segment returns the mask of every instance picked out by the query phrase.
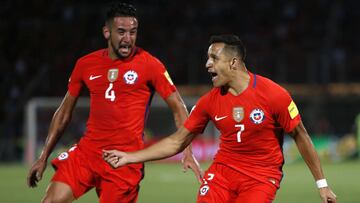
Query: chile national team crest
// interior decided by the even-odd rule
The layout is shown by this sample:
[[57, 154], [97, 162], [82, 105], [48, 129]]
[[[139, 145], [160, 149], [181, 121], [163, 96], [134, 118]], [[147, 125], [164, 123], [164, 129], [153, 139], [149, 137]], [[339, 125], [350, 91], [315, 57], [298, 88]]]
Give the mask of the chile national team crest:
[[203, 196], [207, 194], [209, 190], [210, 189], [208, 185], [205, 185], [201, 187], [199, 191], [200, 192], [200, 196]]
[[135, 71], [131, 70], [130, 70], [126, 72], [123, 77], [125, 82], [127, 83], [125, 84], [134, 84], [136, 81], [138, 77], [138, 75]]
[[58, 157], [59, 160], [64, 160], [68, 158], [69, 156], [68, 152], [62, 152]]
[[264, 114], [263, 110], [262, 110], [258, 108], [254, 109], [250, 114], [250, 119], [251, 119], [253, 123], [258, 124], [262, 123], [265, 118], [265, 114]]

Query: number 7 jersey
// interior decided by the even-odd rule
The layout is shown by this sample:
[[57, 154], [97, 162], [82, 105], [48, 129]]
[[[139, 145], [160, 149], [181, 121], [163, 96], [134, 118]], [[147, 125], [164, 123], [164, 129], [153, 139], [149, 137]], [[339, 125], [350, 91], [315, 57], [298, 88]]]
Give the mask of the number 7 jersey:
[[165, 68], [161, 62], [147, 52], [137, 47], [135, 53], [129, 58], [122, 60], [112, 60], [108, 57], [108, 53], [107, 49], [98, 50], [83, 57], [78, 60], [69, 80], [68, 87], [68, 92], [73, 96], [78, 96], [83, 85], [88, 88], [90, 96], [90, 111], [85, 134], [80, 140], [79, 147], [87, 148], [101, 154], [101, 149], [108, 148], [130, 151], [143, 148], [143, 133], [152, 97], [155, 91], [164, 99], [177, 90], [176, 89]]
[[219, 150], [216, 155], [214, 162], [222, 163], [258, 180], [269, 183], [269, 180], [278, 187], [282, 176], [282, 166], [284, 161], [282, 151], [283, 136], [285, 132], [291, 132], [299, 123], [301, 118], [296, 106], [287, 91], [277, 84], [270, 80], [264, 77], [249, 73], [250, 77], [249, 86], [240, 94], [235, 96], [230, 93], [221, 94], [221, 88], [215, 88], [201, 98], [197, 103], [184, 125], [189, 131], [195, 134], [202, 133], [208, 122], [211, 120], [220, 132], [220, 143]]

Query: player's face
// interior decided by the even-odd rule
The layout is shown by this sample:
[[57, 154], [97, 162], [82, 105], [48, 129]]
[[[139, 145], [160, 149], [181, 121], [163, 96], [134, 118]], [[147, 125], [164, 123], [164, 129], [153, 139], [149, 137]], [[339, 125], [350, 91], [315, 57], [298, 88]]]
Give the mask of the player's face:
[[110, 30], [110, 38], [108, 39], [110, 43], [108, 44], [112, 47], [111, 48], [114, 53], [119, 58], [126, 58], [130, 56], [134, 49], [137, 36], [138, 22], [136, 18], [132, 17], [115, 17], [112, 23]]
[[214, 87], [218, 87], [223, 86], [229, 83], [231, 78], [230, 73], [231, 75], [230, 66], [230, 61], [228, 57], [225, 54], [223, 50], [225, 45], [224, 43], [214, 43], [212, 44], [211, 44], [208, 50], [208, 59], [206, 63], [206, 67], [211, 76]]

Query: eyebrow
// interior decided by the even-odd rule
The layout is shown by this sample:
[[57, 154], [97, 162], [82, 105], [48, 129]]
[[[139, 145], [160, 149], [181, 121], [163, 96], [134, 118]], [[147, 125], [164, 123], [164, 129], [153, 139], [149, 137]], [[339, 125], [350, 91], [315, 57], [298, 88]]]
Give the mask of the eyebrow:
[[[128, 31], [126, 29], [122, 28], [117, 28], [118, 31]], [[134, 31], [138, 29], [139, 28], [135, 27], [129, 30], [130, 31]]]
[[218, 57], [218, 56], [212, 53], [208, 55], [210, 56], [208, 57], [211, 57], [217, 59]]

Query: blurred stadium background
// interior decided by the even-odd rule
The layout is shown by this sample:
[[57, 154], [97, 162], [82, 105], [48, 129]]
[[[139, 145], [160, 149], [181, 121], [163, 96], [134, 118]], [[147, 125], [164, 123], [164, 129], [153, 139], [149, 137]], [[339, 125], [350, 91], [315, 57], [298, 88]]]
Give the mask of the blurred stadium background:
[[[141, 0], [131, 1], [138, 9], [140, 21], [138, 45], [148, 50], [163, 61], [190, 109], [199, 96], [211, 88], [210, 78], [204, 68], [209, 35], [223, 33], [236, 33], [243, 39], [248, 51], [247, 66], [250, 71], [269, 77], [286, 87], [293, 96], [299, 108], [306, 126], [320, 155], [329, 182], [339, 197], [339, 202], [359, 203], [360, 173], [359, 151], [360, 99], [360, 48], [359, 27], [360, 13], [356, 11], [360, 4], [357, 0], [324, 0], [302, 1], [289, 0], [227, 1], [205, 0], [191, 1]], [[102, 48], [106, 45], [101, 33], [103, 23], [104, 1], [38, 0], [29, 1], [19, 0], [3, 0], [0, 4], [0, 156], [0, 202], [39, 202], [53, 171], [50, 166], [38, 189], [27, 189], [25, 183], [28, 165], [39, 152], [45, 139], [50, 119], [60, 99], [66, 92], [67, 80], [77, 59], [87, 53]], [[182, 174], [177, 156], [166, 161], [147, 164], [146, 175], [141, 187], [139, 202], [194, 202], [198, 186], [192, 174]], [[319, 202], [313, 179], [301, 159], [291, 139], [286, 139], [283, 150], [286, 158], [285, 175], [276, 202]], [[149, 144], [175, 130], [171, 114], [162, 101], [156, 97], [151, 110], [146, 131], [146, 139]], [[78, 140], [84, 130], [88, 113], [87, 92], [83, 91], [84, 101], [78, 105], [70, 126], [63, 136], [53, 156]], [[210, 124], [207, 129], [194, 143], [194, 152], [205, 168], [216, 151], [218, 132]], [[93, 191], [78, 202], [97, 202]]]

